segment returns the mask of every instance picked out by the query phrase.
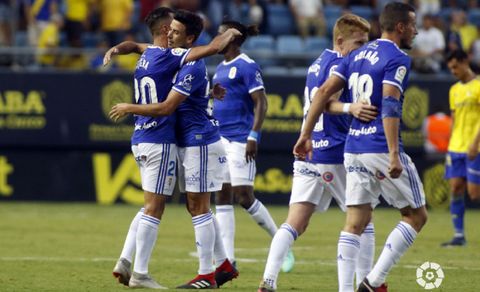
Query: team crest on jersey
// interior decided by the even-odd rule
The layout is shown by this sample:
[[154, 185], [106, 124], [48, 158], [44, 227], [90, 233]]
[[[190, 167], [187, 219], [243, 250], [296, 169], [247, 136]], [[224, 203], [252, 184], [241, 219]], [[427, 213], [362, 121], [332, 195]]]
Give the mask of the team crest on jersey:
[[255, 77], [257, 82], [260, 84], [263, 84], [263, 82], [261, 74], [259, 71], [256, 71], [256, 77]]
[[192, 87], [192, 82], [194, 78], [194, 76], [190, 74], [187, 74], [179, 84], [181, 86], [188, 91], [190, 91]]
[[378, 180], [382, 180], [385, 179], [385, 175], [380, 171], [377, 170], [376, 174], [375, 172], [375, 176]]
[[176, 56], [180, 56], [183, 55], [186, 50], [187, 49], [179, 48], [175, 48], [171, 50], [171, 53]]
[[406, 75], [407, 71], [406, 67], [405, 66], [401, 66], [399, 67], [398, 67], [394, 78], [400, 83], [402, 83]]
[[325, 172], [324, 174], [323, 172], [322, 178], [325, 180], [323, 181], [330, 182], [332, 181], [334, 177], [333, 173], [329, 172]]
[[228, 75], [229, 79], [234, 79], [236, 75], [237, 71], [237, 68], [235, 67], [231, 67]]

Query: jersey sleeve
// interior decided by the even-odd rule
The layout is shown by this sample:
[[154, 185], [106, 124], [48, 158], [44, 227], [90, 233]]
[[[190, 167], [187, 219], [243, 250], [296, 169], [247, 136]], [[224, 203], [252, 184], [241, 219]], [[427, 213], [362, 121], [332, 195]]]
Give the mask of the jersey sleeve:
[[348, 70], [348, 66], [349, 62], [347, 57], [345, 58], [337, 59], [340, 60], [330, 67], [331, 68], [329, 76], [335, 75], [341, 78], [346, 82], [347, 80]]
[[249, 94], [250, 94], [256, 91], [264, 89], [264, 84], [262, 75], [261, 71], [259, 67], [256, 63], [250, 63], [244, 68], [243, 75], [243, 79], [245, 84], [248, 89]]
[[194, 92], [201, 84], [202, 80], [200, 79], [205, 76], [198, 73], [198, 66], [192, 65], [184, 65], [180, 70], [177, 75], [175, 84], [173, 85], [172, 89], [186, 96], [190, 96], [190, 94]]
[[403, 95], [404, 90], [407, 86], [407, 84], [410, 68], [410, 58], [406, 56], [401, 57], [393, 58], [386, 64], [384, 77], [382, 83], [392, 85], [398, 88]]
[[449, 103], [450, 109], [452, 112], [455, 111], [455, 102], [454, 97], [455, 85], [454, 85], [450, 88], [449, 93]]
[[171, 58], [171, 63], [172, 65], [177, 67], [178, 68], [182, 67], [184, 65], [186, 57], [187, 57], [190, 51], [190, 49], [176, 48], [172, 48], [174, 49], [169, 49], [169, 58]]

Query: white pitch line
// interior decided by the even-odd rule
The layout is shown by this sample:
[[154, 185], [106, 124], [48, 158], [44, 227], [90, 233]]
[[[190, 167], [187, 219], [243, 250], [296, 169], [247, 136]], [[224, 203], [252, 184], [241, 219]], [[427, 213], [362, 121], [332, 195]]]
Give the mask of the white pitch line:
[[[54, 257], [32, 256], [25, 256], [21, 257], [0, 257], [0, 261], [38, 262], [108, 262], [115, 263], [118, 258], [98, 257], [89, 258], [85, 257], [72, 258], [66, 257]], [[310, 260], [296, 260], [294, 265], [307, 265], [330, 266], [337, 266], [336, 262], [332, 261]], [[236, 261], [244, 263], [254, 264], [265, 263], [265, 259], [251, 258], [236, 258]], [[472, 267], [465, 267], [445, 266], [441, 265], [442, 270], [457, 270], [480, 271], [480, 268]], [[197, 262], [197, 252], [189, 252], [189, 258], [175, 259], [176, 262]], [[416, 269], [422, 264], [408, 263], [407, 264], [397, 265], [396, 267], [407, 269]], [[152, 257], [151, 262], [159, 262], [162, 260], [153, 258]]]

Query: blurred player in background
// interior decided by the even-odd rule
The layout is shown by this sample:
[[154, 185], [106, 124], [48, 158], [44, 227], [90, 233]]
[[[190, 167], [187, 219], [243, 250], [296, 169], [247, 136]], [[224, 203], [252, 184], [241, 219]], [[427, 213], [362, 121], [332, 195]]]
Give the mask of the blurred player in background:
[[[173, 80], [173, 86], [165, 101], [160, 103], [142, 104], [118, 104], [112, 108], [111, 117], [117, 119], [127, 114], [132, 114], [153, 117], [160, 117], [176, 115], [175, 134], [177, 139], [179, 163], [178, 167], [180, 179], [180, 192], [187, 192], [187, 208], [191, 215], [195, 233], [195, 239], [199, 260], [198, 276], [184, 285], [176, 287], [182, 289], [210, 289], [215, 288], [238, 276], [238, 272], [227, 259], [220, 236], [216, 219], [210, 209], [210, 193], [221, 189], [226, 165], [226, 156], [220, 140], [218, 129], [218, 122], [207, 113], [209, 94], [209, 77], [203, 60], [199, 60], [185, 63]], [[203, 29], [203, 21], [199, 16], [185, 11], [180, 10], [175, 13], [168, 35], [168, 47], [182, 47], [191, 48]], [[232, 39], [234, 30], [228, 30], [223, 38]], [[217, 269], [213, 267], [214, 258], [217, 265]], [[175, 163], [171, 172], [175, 172]], [[170, 172], [170, 165], [165, 170]]]
[[[265, 206], [255, 198], [253, 188], [256, 171], [255, 161], [260, 140], [260, 133], [267, 109], [267, 100], [261, 70], [257, 64], [245, 54], [241, 52], [241, 47], [247, 37], [259, 34], [256, 25], [247, 26], [235, 21], [224, 21], [219, 28], [220, 35], [230, 28], [235, 28], [241, 32], [242, 36], [237, 38], [223, 51], [224, 61], [218, 65], [213, 79], [213, 83], [218, 83], [226, 89], [226, 97], [222, 100], [215, 99], [213, 106], [213, 115], [219, 122], [221, 139], [227, 154], [228, 171], [223, 184], [222, 190], [216, 194], [216, 211], [227, 255], [231, 262], [235, 262], [234, 250], [235, 222], [233, 203], [237, 201], [266, 232], [273, 237], [277, 230], [277, 226]], [[287, 273], [293, 268], [294, 260], [293, 254], [290, 252], [285, 262], [284, 269]]]
[[449, 181], [451, 192], [451, 197], [450, 210], [455, 233], [451, 241], [443, 243], [442, 246], [446, 247], [453, 246], [462, 246], [466, 244], [464, 232], [464, 215], [465, 209], [464, 196], [466, 190], [472, 201], [476, 201], [480, 200], [480, 159], [478, 152], [480, 141], [480, 81], [470, 67], [468, 56], [464, 51], [456, 50], [450, 53], [447, 58], [447, 64], [450, 71], [459, 81], [451, 87], [449, 95], [449, 100], [453, 125], [446, 158], [446, 177]]
[[[135, 129], [132, 139], [132, 151], [139, 166], [142, 179], [142, 187], [145, 192], [145, 206], [132, 221], [121, 255], [113, 271], [114, 276], [122, 283], [131, 287], [158, 288], [163, 288], [148, 275], [148, 264], [157, 236], [159, 223], [164, 210], [167, 197], [172, 194], [176, 179], [177, 138], [175, 129], [176, 125], [176, 116], [172, 111], [165, 115], [152, 117], [141, 115], [135, 115]], [[127, 54], [133, 52], [142, 53], [135, 71], [135, 104], [158, 104], [166, 100], [171, 89], [173, 76], [182, 65], [194, 63], [194, 60], [217, 53], [225, 47], [235, 34], [233, 30], [215, 39], [207, 46], [195, 48], [190, 50], [182, 49], [167, 49], [168, 40], [174, 30], [170, 28], [173, 18], [173, 11], [167, 8], [159, 8], [150, 13], [146, 20], [152, 34], [154, 41], [153, 45], [125, 42], [109, 50], [105, 57], [105, 64], [109, 62], [112, 55], [119, 54]], [[174, 16], [177, 21], [177, 26], [183, 27], [183, 35], [187, 32], [190, 40], [195, 40], [197, 36], [199, 18], [195, 14], [184, 12], [179, 12]], [[133, 274], [129, 271], [135, 250], [135, 258]], [[215, 239], [214, 235], [209, 234], [210, 238]]]
[[[312, 134], [313, 151], [311, 157], [304, 160], [297, 159], [294, 163], [294, 175], [288, 216], [286, 221], [275, 235], [272, 241], [263, 277], [258, 292], [268, 292], [275, 291], [277, 287], [277, 279], [281, 264], [288, 251], [298, 237], [305, 232], [311, 217], [315, 211], [323, 212], [327, 210], [333, 197], [341, 209], [345, 212], [345, 187], [346, 173], [343, 163], [343, 158], [345, 142], [351, 120], [350, 116], [340, 115], [347, 113], [354, 114], [359, 118], [366, 121], [374, 119], [376, 115], [375, 107], [367, 104], [357, 103], [351, 104], [347, 90], [336, 93], [327, 107], [332, 114], [326, 113], [322, 114], [316, 124]], [[333, 36], [334, 46], [333, 50], [326, 49], [308, 69], [304, 99], [305, 97], [304, 117], [306, 117], [315, 92], [327, 79], [345, 55], [367, 42], [370, 25], [367, 20], [352, 14], [346, 14], [337, 20], [333, 30]], [[371, 222], [361, 235], [359, 259], [357, 266], [357, 283], [361, 281], [371, 269], [373, 262], [375, 240], [373, 224]]]
[[[414, 165], [408, 155], [404, 153], [399, 131], [399, 127], [402, 109], [403, 93], [406, 87], [411, 60], [401, 49], [409, 49], [417, 32], [414, 7], [397, 1], [386, 5], [380, 16], [382, 38], [370, 42], [349, 54], [338, 66], [332, 75], [316, 93], [311, 106], [301, 135], [294, 148], [294, 153], [303, 158], [312, 153], [311, 133], [330, 96], [347, 85], [352, 101], [361, 101], [376, 106], [382, 114], [374, 120], [367, 123], [355, 118], [352, 122], [345, 145], [345, 166], [347, 173], [346, 197], [347, 215], [345, 226], [339, 237], [337, 260], [339, 279], [352, 280], [360, 247], [360, 235], [371, 220], [372, 208], [377, 204], [380, 193], [391, 204], [400, 210], [402, 219], [388, 237], [381, 254], [372, 270], [360, 284], [358, 291], [388, 291], [384, 281], [390, 270], [411, 245], [427, 220], [423, 187]], [[353, 281], [343, 283], [344, 291], [354, 291]]]

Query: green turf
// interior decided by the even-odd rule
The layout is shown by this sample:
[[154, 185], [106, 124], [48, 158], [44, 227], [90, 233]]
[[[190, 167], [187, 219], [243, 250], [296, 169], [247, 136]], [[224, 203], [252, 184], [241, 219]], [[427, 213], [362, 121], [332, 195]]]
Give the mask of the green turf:
[[[8, 203], [2, 202], [0, 208], [0, 291], [124, 291], [128, 289], [116, 283], [111, 275], [111, 271], [119, 254], [131, 219], [139, 207], [119, 205], [107, 207], [90, 204], [58, 204]], [[390, 273], [388, 280], [391, 291], [426, 291], [416, 284], [416, 267], [426, 261], [439, 263], [444, 268], [445, 278], [440, 288], [432, 291], [480, 291], [480, 247], [479, 243], [480, 233], [474, 222], [480, 222], [480, 211], [469, 211], [466, 216], [467, 248], [441, 249], [439, 243], [450, 238], [452, 233], [449, 215], [446, 211], [430, 212], [429, 222], [413, 246]], [[336, 291], [336, 241], [345, 216], [337, 208], [313, 217], [308, 232], [298, 240], [294, 247], [297, 264], [292, 272], [279, 276], [279, 291]], [[169, 204], [160, 227], [159, 236], [149, 271], [163, 286], [174, 287], [191, 279], [196, 274], [197, 260], [189, 254], [195, 251], [191, 219], [182, 206]], [[255, 291], [262, 276], [270, 240], [266, 233], [257, 226], [241, 208], [237, 208], [236, 217], [237, 225], [236, 255], [241, 276], [233, 282], [226, 284], [222, 289], [236, 291]], [[395, 210], [381, 209], [375, 212], [375, 219], [378, 255], [387, 235], [400, 219]], [[278, 224], [285, 219], [287, 208], [271, 206], [270, 211]]]

